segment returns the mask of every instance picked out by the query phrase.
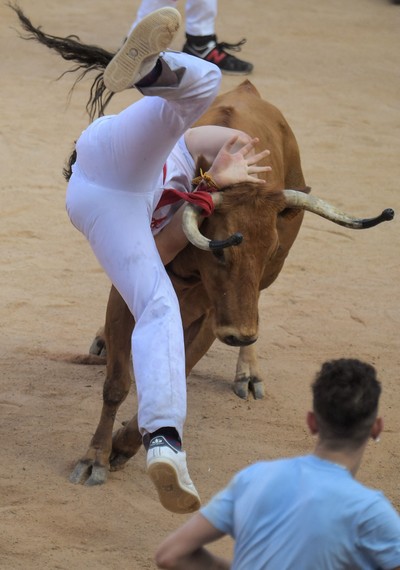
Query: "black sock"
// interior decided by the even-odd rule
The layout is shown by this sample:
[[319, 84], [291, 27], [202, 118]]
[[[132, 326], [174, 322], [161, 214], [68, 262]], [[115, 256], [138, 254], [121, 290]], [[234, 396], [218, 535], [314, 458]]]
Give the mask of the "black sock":
[[[169, 444], [170, 444], [178, 450], [181, 450], [182, 444], [181, 439], [175, 427], [162, 427], [154, 432], [149, 434], [147, 440], [149, 445], [151, 440], [155, 437], [159, 436], [163, 436]], [[146, 448], [146, 443], [145, 446]]]
[[145, 76], [138, 82], [136, 84], [137, 87], [148, 87], [154, 84], [160, 76], [162, 72], [162, 64], [160, 59], [157, 59], [157, 61], [153, 69]]

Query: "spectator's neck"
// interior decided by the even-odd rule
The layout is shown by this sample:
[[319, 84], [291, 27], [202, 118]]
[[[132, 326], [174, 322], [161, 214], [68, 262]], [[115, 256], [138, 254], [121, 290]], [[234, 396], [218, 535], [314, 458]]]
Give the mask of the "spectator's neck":
[[333, 450], [328, 447], [322, 442], [318, 441], [313, 454], [320, 458], [340, 466], [346, 469], [355, 477], [360, 466], [367, 442], [357, 449], [349, 448], [337, 450]]

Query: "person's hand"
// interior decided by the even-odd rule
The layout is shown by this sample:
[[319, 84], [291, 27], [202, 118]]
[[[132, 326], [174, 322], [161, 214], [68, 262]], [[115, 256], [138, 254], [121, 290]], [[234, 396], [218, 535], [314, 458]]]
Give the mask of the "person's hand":
[[240, 138], [240, 135], [236, 135], [227, 141], [221, 148], [208, 171], [208, 173], [213, 179], [219, 188], [221, 188], [232, 184], [244, 182], [250, 182], [260, 184], [265, 184], [264, 180], [258, 177], [259, 173], [267, 172], [271, 170], [271, 166], [260, 166], [256, 164], [271, 153], [268, 149], [256, 154], [254, 150], [255, 145], [260, 141], [257, 137], [246, 141]]

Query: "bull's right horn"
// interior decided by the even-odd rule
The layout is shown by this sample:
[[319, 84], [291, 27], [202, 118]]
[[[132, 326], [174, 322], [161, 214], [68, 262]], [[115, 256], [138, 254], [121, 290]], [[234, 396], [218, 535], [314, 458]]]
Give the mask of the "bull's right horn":
[[385, 209], [379, 216], [372, 218], [357, 218], [348, 215], [340, 211], [335, 207], [328, 203], [314, 196], [305, 194], [304, 192], [293, 190], [283, 190], [285, 196], [287, 207], [297, 208], [306, 210], [321, 216], [337, 224], [353, 229], [363, 229], [372, 227], [386, 221], [391, 221], [394, 217], [394, 210], [390, 209]]
[[[225, 240], [211, 240], [205, 237], [199, 230], [199, 223], [202, 216], [201, 213], [201, 208], [193, 204], [189, 203], [184, 208], [182, 219], [182, 224], [183, 230], [189, 242], [198, 248], [207, 251], [226, 248], [234, 245], [238, 245], [242, 242], [243, 237], [239, 232], [232, 235]], [[222, 204], [223, 196], [221, 192], [211, 194], [215, 209]]]

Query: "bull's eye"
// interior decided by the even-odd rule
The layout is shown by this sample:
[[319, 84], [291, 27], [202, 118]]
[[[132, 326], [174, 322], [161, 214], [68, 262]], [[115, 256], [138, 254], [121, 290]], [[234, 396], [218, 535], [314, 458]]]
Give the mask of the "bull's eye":
[[224, 250], [222, 249], [216, 249], [212, 251], [212, 252], [214, 256], [218, 261], [218, 262], [223, 263], [225, 262], [225, 257]]

